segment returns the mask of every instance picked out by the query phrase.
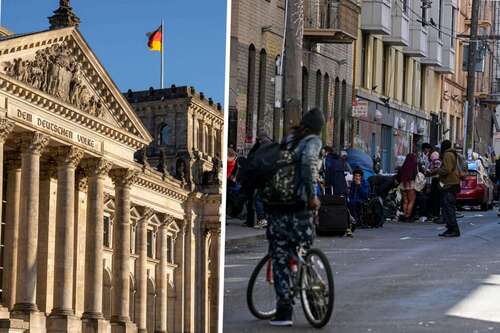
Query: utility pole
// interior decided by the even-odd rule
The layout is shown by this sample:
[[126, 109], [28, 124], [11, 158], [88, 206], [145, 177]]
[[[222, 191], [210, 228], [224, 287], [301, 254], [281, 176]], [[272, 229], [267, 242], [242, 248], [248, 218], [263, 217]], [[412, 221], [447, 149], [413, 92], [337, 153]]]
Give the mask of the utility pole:
[[469, 44], [468, 51], [467, 78], [467, 108], [466, 117], [467, 115], [466, 124], [466, 145], [464, 148], [464, 154], [467, 154], [469, 149], [474, 149], [474, 132], [475, 98], [474, 94], [475, 86], [475, 77], [476, 57], [478, 45], [478, 21], [480, 0], [472, 0], [472, 4], [471, 23]]
[[286, 5], [286, 11], [284, 59], [284, 117], [283, 128], [285, 136], [290, 128], [299, 124], [302, 114], [302, 104], [301, 100], [302, 94], [302, 57], [304, 14], [304, 0], [287, 0]]

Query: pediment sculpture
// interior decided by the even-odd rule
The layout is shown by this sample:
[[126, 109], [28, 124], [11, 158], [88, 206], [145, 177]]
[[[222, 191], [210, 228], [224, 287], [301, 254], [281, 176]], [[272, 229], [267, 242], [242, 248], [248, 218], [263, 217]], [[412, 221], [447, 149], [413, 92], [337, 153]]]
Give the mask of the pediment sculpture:
[[4, 63], [4, 71], [7, 75], [32, 86], [34, 88], [42, 91], [76, 107], [77, 108], [93, 116], [102, 117], [103, 107], [101, 101], [84, 81], [81, 65], [72, 54], [71, 49], [67, 43], [63, 42], [37, 51], [33, 60], [29, 60], [20, 58], [16, 58], [11, 61]]

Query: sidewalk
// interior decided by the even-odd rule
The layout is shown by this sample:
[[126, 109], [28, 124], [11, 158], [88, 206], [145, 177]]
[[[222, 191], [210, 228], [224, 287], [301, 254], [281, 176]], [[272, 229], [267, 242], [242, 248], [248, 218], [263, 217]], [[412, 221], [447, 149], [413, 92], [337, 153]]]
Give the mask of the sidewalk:
[[258, 229], [250, 228], [244, 225], [245, 220], [235, 219], [228, 219], [226, 225], [226, 237], [225, 244], [226, 248], [236, 247], [244, 245], [253, 245], [257, 242], [261, 241], [265, 241], [266, 238], [265, 233], [265, 229]]

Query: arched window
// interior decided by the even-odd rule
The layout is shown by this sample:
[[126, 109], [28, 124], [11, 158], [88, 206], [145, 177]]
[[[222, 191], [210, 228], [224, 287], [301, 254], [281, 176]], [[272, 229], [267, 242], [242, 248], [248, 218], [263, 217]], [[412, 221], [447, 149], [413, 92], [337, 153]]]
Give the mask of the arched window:
[[302, 70], [302, 112], [303, 114], [307, 112], [309, 103], [308, 104], [309, 84], [309, 76], [308, 71], [306, 67], [303, 67]]
[[315, 97], [315, 107], [321, 109], [321, 91], [322, 79], [322, 75], [320, 70], [317, 70], [316, 74], [316, 78]]
[[258, 92], [258, 111], [257, 115], [258, 119], [257, 118], [258, 125], [263, 119], [265, 114], [266, 100], [266, 93], [267, 71], [267, 54], [265, 50], [266, 49], [262, 49], [260, 53], [259, 75]]
[[[329, 118], [330, 104], [329, 98], [330, 90], [330, 79], [328, 73], [325, 73], [323, 81], [323, 109], [325, 122], [328, 122]], [[323, 132], [323, 139], [324, 143], [327, 143], [328, 135], [328, 126], [329, 125], [325, 124]]]
[[341, 107], [340, 136], [340, 146], [343, 147], [345, 146], [345, 132], [347, 113], [347, 84], [345, 80], [342, 81], [341, 103]]
[[341, 118], [340, 113], [341, 115], [340, 104], [340, 81], [338, 77], [335, 78], [334, 89], [334, 107], [333, 111], [334, 129], [334, 144], [336, 148], [340, 148], [340, 144], [339, 146], [340, 140], [340, 122]]
[[255, 108], [255, 82], [256, 70], [255, 66], [256, 60], [256, 50], [253, 44], [249, 48], [248, 69], [247, 92], [247, 103], [246, 126], [246, 142], [253, 143], [253, 127]]
[[168, 139], [169, 133], [169, 129], [168, 125], [164, 124], [162, 126], [161, 124], [159, 135], [159, 145], [167, 145], [169, 140]]

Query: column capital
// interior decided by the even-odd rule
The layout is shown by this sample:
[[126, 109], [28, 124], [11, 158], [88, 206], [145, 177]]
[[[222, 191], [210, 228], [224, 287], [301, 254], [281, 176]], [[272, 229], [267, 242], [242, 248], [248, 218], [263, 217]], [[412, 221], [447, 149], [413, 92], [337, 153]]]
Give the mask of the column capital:
[[0, 121], [0, 144], [3, 144], [8, 136], [12, 131], [14, 129], [15, 125], [13, 122], [8, 120], [4, 118], [1, 118]]
[[77, 148], [73, 146], [61, 146], [54, 149], [55, 158], [59, 165], [60, 166], [66, 166], [75, 168], [80, 162], [84, 154], [83, 150]]
[[134, 184], [136, 180], [138, 175], [138, 171], [133, 169], [129, 169], [122, 168], [118, 169], [115, 169], [111, 170], [109, 174], [112, 179], [112, 180], [116, 187], [129, 188]]
[[113, 165], [112, 162], [102, 158], [91, 158], [87, 159], [84, 159], [82, 162], [83, 169], [84, 169], [87, 176], [92, 176], [103, 177], [108, 175]]
[[24, 133], [19, 135], [21, 147], [21, 152], [30, 152], [34, 154], [41, 154], [42, 152], [47, 146], [50, 140], [49, 136], [46, 135], [39, 132], [32, 132], [28, 133]]
[[143, 211], [143, 215], [141, 219], [141, 221], [148, 221], [155, 213], [154, 209], [153, 209], [149, 207], [145, 207]]
[[86, 176], [86, 174], [79, 169], [76, 176], [76, 189], [81, 192], [87, 192], [88, 188], [88, 179]]
[[165, 215], [165, 216], [160, 227], [167, 228], [174, 222], [175, 222], [175, 218], [173, 216], [166, 214]]

